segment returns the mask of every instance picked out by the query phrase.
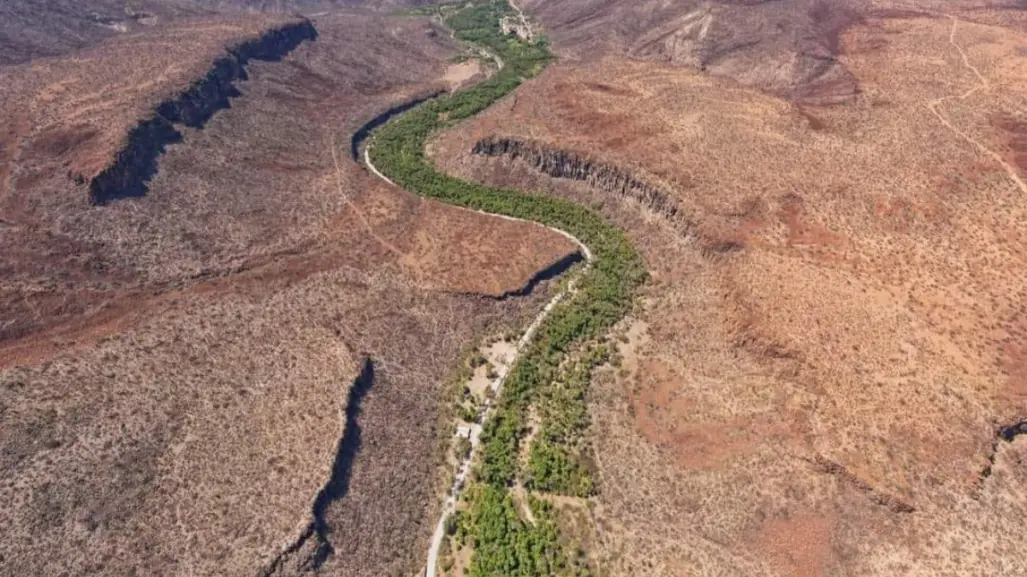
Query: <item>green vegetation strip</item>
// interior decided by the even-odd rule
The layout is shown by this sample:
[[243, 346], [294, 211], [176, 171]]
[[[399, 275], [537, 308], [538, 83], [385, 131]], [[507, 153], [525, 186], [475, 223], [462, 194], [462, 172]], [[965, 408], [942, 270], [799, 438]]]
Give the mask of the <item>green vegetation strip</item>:
[[[543, 424], [543, 433], [529, 460], [528, 483], [535, 489], [584, 496], [592, 492], [592, 483], [585, 468], [568, 453], [568, 436], [588, 424], [584, 406], [584, 389], [603, 354], [588, 353], [568, 369], [568, 352], [585, 348], [629, 312], [637, 289], [647, 277], [642, 261], [622, 231], [608, 224], [599, 214], [567, 200], [470, 183], [439, 173], [425, 155], [425, 142], [432, 135], [482, 111], [528, 79], [538, 75], [552, 59], [544, 37], [531, 45], [501, 34], [500, 19], [515, 13], [505, 1], [485, 1], [439, 9], [459, 40], [488, 48], [502, 59], [505, 66], [488, 79], [463, 92], [437, 98], [407, 112], [377, 130], [369, 154], [374, 165], [397, 184], [417, 194], [467, 208], [534, 221], [570, 233], [590, 248], [595, 259], [578, 280], [573, 296], [554, 309], [507, 377], [496, 411], [484, 427], [482, 457], [475, 476], [484, 485], [469, 492], [470, 513], [459, 516], [460, 531], [473, 539], [475, 553], [470, 572], [471, 577], [557, 575], [577, 575], [583, 571], [562, 552], [546, 507], [534, 506], [539, 512], [534, 525], [518, 519], [508, 489], [518, 474], [519, 449], [528, 407], [547, 390], [549, 417]], [[556, 392], [552, 385], [559, 381], [567, 385]]]

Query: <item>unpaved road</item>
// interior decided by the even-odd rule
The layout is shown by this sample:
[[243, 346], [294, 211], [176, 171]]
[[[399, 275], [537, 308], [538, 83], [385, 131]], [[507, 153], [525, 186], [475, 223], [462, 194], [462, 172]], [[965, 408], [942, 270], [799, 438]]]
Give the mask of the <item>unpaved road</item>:
[[[486, 399], [481, 409], [476, 423], [471, 426], [470, 436], [471, 450], [459, 464], [453, 485], [450, 490], [436, 523], [427, 557], [425, 577], [435, 577], [439, 552], [445, 536], [445, 528], [446, 520], [455, 510], [458, 499], [480, 446], [480, 437], [483, 426], [493, 414], [492, 400]], [[523, 350], [531, 341], [538, 329], [557, 305], [575, 290], [575, 281], [571, 280], [565, 288], [552, 298], [535, 318], [516, 344], [514, 357], [510, 362], [499, 367], [496, 378], [489, 385], [496, 393], [493, 398], [498, 399], [509, 370], [519, 359]], [[566, 237], [579, 247], [586, 260], [583, 273], [592, 265], [593, 256], [588, 247], [575, 237], [565, 231], [550, 227], [544, 227]], [[370, 142], [364, 150], [364, 162], [368, 169], [376, 176], [391, 185], [396, 186], [394, 182], [389, 179], [372, 164], [369, 154]], [[520, 222], [530, 222], [538, 226], [543, 224], [498, 214], [488, 213], [481, 211], [471, 211]], [[454, 430], [454, 438], [458, 435]]]
[[953, 16], [948, 17], [953, 21], [949, 37], [949, 42], [958, 52], [965, 68], [969, 69], [978, 79], [978, 85], [961, 95], [944, 97], [928, 102], [926, 106], [938, 119], [945, 127], [984, 154], [990, 157], [1002, 167], [1017, 187], [1027, 194], [1027, 184], [1019, 175], [1018, 170], [1009, 164], [1001, 154], [988, 148], [974, 137], [953, 125], [950, 121], [938, 108], [945, 102], [956, 99], [965, 100], [976, 93], [990, 89], [990, 84], [977, 67], [972, 64], [963, 48], [956, 41], [956, 34], [959, 20]]

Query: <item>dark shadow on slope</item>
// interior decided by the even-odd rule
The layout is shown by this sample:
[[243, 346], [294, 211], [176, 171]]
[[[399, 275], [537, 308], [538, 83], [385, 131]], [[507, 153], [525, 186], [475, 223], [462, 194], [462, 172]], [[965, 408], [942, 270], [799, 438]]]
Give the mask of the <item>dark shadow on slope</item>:
[[1000, 426], [996, 431], [995, 438], [988, 456], [988, 461], [979, 476], [974, 496], [979, 497], [983, 489], [985, 480], [991, 477], [995, 463], [1000, 443], [1003, 442], [1012, 443], [1019, 435], [1027, 436], [1027, 420], [1023, 420], [1007, 426]]
[[576, 251], [566, 255], [540, 271], [533, 276], [525, 285], [515, 290], [505, 292], [496, 299], [501, 300], [513, 297], [521, 297], [531, 295], [535, 288], [539, 283], [559, 277], [566, 272], [574, 265], [585, 260], [580, 251]]
[[1022, 421], [1012, 425], [1001, 427], [998, 432], [998, 436], [1007, 442], [1011, 442], [1018, 436], [1023, 435], [1027, 435], [1027, 420]]
[[376, 128], [384, 124], [394, 117], [407, 111], [426, 101], [436, 97], [445, 91], [439, 90], [425, 95], [416, 97], [411, 100], [388, 109], [373, 118], [358, 129], [351, 138], [350, 155], [354, 161], [360, 162], [360, 148], [364, 142]]
[[159, 115], [140, 122], [129, 133], [126, 146], [119, 152], [113, 166], [93, 179], [90, 189], [92, 204], [100, 205], [121, 199], [143, 197], [147, 192], [147, 183], [157, 174], [159, 157], [165, 153], [167, 146], [181, 142], [184, 136], [172, 123]]
[[120, 199], [145, 196], [150, 181], [157, 172], [159, 159], [164, 154], [167, 146], [182, 141], [182, 134], [175, 125], [201, 129], [217, 112], [230, 108], [232, 99], [242, 95], [234, 83], [248, 79], [247, 67], [252, 60], [278, 62], [303, 42], [317, 40], [317, 31], [308, 19], [265, 31], [260, 36], [228, 49], [228, 55], [214, 61], [206, 74], [181, 93], [158, 104], [150, 117], [141, 121], [130, 132], [125, 144], [109, 167], [93, 178], [90, 184], [90, 198], [93, 205], [104, 205]]
[[[334, 503], [344, 498], [348, 492], [353, 464], [361, 450], [362, 434], [359, 419], [363, 400], [374, 384], [375, 367], [371, 358], [365, 358], [360, 372], [349, 392], [344, 430], [340, 439], [329, 478], [316, 495], [312, 508], [312, 521], [296, 541], [275, 558], [259, 575], [266, 577], [291, 573], [286, 567], [291, 564], [300, 573], [317, 572], [334, 552], [330, 539], [331, 530], [325, 518], [329, 507]], [[306, 555], [294, 563], [289, 563], [294, 555]]]
[[312, 508], [314, 536], [317, 540], [317, 550], [313, 557], [308, 561], [310, 570], [317, 570], [334, 551], [329, 539], [330, 529], [325, 519], [325, 515], [329, 506], [333, 503], [345, 497], [348, 491], [352, 470], [352, 466], [360, 450], [362, 436], [359, 420], [362, 400], [370, 390], [374, 382], [374, 364], [369, 358], [364, 361], [360, 374], [350, 390], [346, 413], [346, 422], [344, 431], [339, 443], [333, 465], [330, 478], [317, 495]]

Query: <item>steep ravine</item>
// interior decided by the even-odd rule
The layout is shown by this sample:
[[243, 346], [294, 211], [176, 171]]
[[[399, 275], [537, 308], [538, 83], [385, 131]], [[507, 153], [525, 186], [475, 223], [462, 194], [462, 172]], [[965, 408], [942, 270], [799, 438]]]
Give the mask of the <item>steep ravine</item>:
[[362, 436], [359, 421], [362, 401], [375, 383], [375, 366], [372, 360], [365, 356], [361, 370], [350, 389], [346, 408], [344, 429], [337, 445], [332, 468], [328, 479], [315, 496], [311, 508], [311, 519], [297, 539], [283, 550], [258, 574], [262, 577], [276, 577], [316, 572], [335, 551], [329, 536], [329, 528], [325, 517], [328, 506], [333, 502], [343, 498], [347, 493], [353, 464], [361, 448]]
[[168, 145], [181, 141], [182, 135], [175, 125], [202, 128], [213, 115], [229, 106], [230, 99], [240, 94], [234, 85], [235, 80], [247, 80], [247, 65], [251, 60], [270, 61], [280, 60], [304, 41], [317, 39], [317, 31], [309, 20], [305, 19], [268, 30], [258, 37], [241, 43], [229, 49], [227, 55], [214, 61], [206, 75], [196, 81], [187, 89], [157, 105], [152, 115], [140, 121], [129, 131], [123, 147], [117, 154], [111, 164], [90, 181], [90, 196], [93, 204], [102, 205], [122, 198], [144, 196], [147, 191], [147, 183], [157, 171], [159, 158]]
[[[504, 1], [462, 3], [446, 21], [456, 39], [467, 41], [474, 52], [489, 49], [503, 65], [488, 80], [424, 103], [384, 124], [373, 134], [373, 144], [363, 149], [369, 170], [388, 182], [415, 194], [466, 209], [501, 217], [538, 223], [575, 241], [589, 262], [563, 289], [568, 298], [549, 301], [543, 316], [536, 319], [537, 332], [521, 337], [524, 345], [510, 368], [507, 382], [497, 389], [492, 417], [482, 420], [478, 458], [463, 462], [460, 470], [474, 470], [470, 491], [463, 492], [474, 517], [466, 526], [468, 542], [473, 542], [469, 575], [544, 575], [587, 571], [569, 535], [563, 536], [554, 519], [536, 512], [535, 523], [522, 519], [512, 507], [511, 487], [520, 469], [517, 449], [524, 439], [530, 401], [573, 366], [582, 372], [581, 379], [590, 380], [593, 363], [565, 363], [573, 352], [589, 349], [633, 308], [639, 290], [648, 278], [644, 263], [626, 235], [596, 211], [568, 199], [526, 192], [516, 188], [495, 188], [455, 177], [438, 170], [424, 150], [429, 138], [484, 111], [527, 80], [540, 74], [552, 57], [544, 43], [525, 43], [500, 33], [499, 22], [513, 11]], [[434, 576], [446, 533], [446, 511], [457, 499], [451, 491], [432, 539], [424, 574]], [[561, 411], [563, 403], [555, 401], [554, 411]]]

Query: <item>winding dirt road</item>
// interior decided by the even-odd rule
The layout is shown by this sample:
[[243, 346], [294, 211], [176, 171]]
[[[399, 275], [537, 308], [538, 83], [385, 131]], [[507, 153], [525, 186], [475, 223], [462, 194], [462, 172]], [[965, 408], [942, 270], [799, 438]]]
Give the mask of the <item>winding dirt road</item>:
[[[537, 315], [516, 344], [513, 356], [508, 362], [498, 367], [497, 375], [488, 385], [495, 394], [485, 400], [479, 412], [476, 422], [471, 425], [469, 438], [471, 449], [458, 465], [453, 484], [447, 496], [436, 522], [427, 556], [425, 577], [435, 577], [439, 553], [446, 534], [446, 521], [455, 511], [458, 500], [479, 450], [482, 430], [494, 411], [492, 399], [498, 399], [511, 368], [520, 358], [523, 351], [532, 340], [538, 329], [557, 305], [575, 291], [576, 278], [570, 281], [562, 291], [555, 295]], [[578, 246], [586, 262], [579, 276], [590, 268], [594, 260], [591, 250], [577, 238], [565, 231], [535, 222], [499, 214], [463, 208], [461, 209], [513, 221], [531, 223], [562, 235]], [[364, 148], [363, 161], [370, 172], [391, 186], [398, 186], [373, 165], [369, 153], [373, 140]], [[502, 70], [505, 64], [498, 55], [484, 48], [479, 48], [481, 57], [494, 59], [498, 70]], [[509, 2], [518, 13], [525, 26], [530, 26], [525, 15], [513, 1]], [[459, 431], [454, 431], [453, 438], [459, 436]]]
[[[428, 553], [425, 573], [426, 577], [435, 577], [439, 552], [445, 536], [446, 519], [455, 511], [457, 502], [480, 446], [480, 438], [483, 427], [494, 411], [492, 401], [487, 398], [479, 412], [477, 421], [470, 428], [471, 451], [459, 464], [456, 476], [436, 523]], [[538, 329], [557, 305], [575, 290], [575, 280], [570, 281], [565, 288], [552, 298], [535, 318], [516, 344], [514, 357], [510, 362], [499, 367], [496, 378], [488, 385], [496, 394], [492, 397], [498, 399], [510, 368], [519, 360], [522, 352], [531, 341]], [[588, 247], [575, 237], [565, 231], [550, 227], [544, 227], [566, 237], [579, 247], [586, 260], [585, 266], [579, 275], [592, 266], [594, 258]], [[370, 160], [369, 150], [373, 143], [369, 143], [365, 148], [363, 157], [366, 167], [376, 176], [392, 186], [398, 186], [377, 169]], [[538, 226], [545, 226], [539, 223], [498, 214], [468, 209], [462, 209], [512, 221], [532, 223]], [[454, 430], [454, 438], [459, 434]]]
[[978, 68], [970, 62], [966, 52], [956, 41], [956, 34], [959, 21], [956, 17], [949, 15], [952, 22], [949, 38], [949, 42], [958, 52], [964, 66], [974, 74], [978, 81], [978, 85], [959, 96], [948, 96], [930, 101], [926, 105], [929, 111], [933, 113], [944, 126], [963, 140], [976, 148], [983, 154], [990, 157], [1002, 167], [1016, 186], [1027, 195], [1027, 184], [1019, 175], [1017, 169], [1008, 163], [1002, 155], [990, 149], [966, 132], [956, 127], [938, 108], [947, 101], [956, 99], [965, 100], [977, 92], [990, 90], [991, 86], [986, 77], [982, 75]]

